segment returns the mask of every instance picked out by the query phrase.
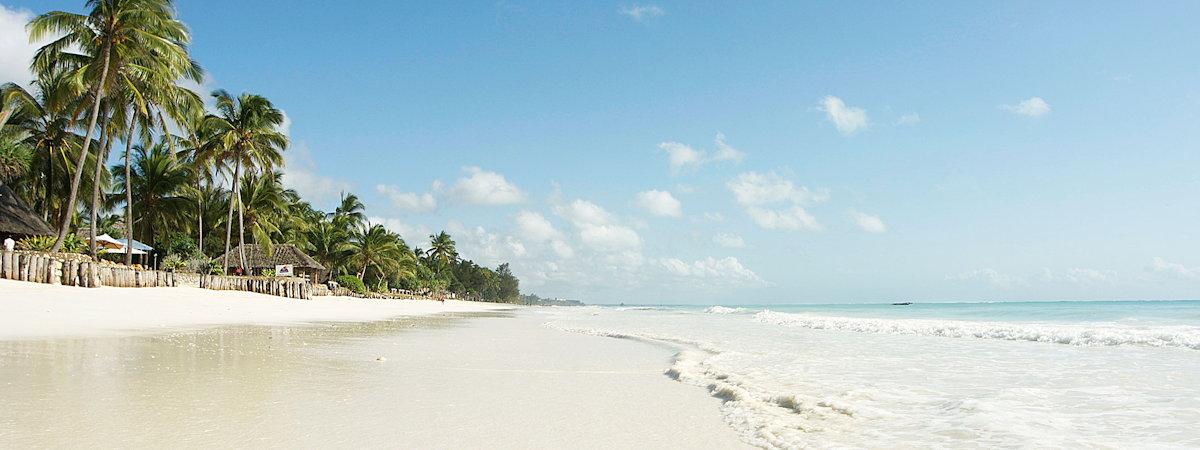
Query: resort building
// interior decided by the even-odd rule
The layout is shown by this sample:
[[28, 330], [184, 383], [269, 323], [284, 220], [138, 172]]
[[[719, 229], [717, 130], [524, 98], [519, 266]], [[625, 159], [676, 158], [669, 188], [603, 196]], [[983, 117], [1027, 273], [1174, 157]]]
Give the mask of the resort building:
[[[291, 244], [278, 244], [271, 246], [271, 255], [267, 255], [264, 248], [257, 244], [247, 244], [233, 248], [228, 254], [228, 262], [225, 273], [234, 273], [239, 266], [240, 249], [244, 248], [248, 266], [245, 275], [259, 276], [269, 269], [275, 273], [280, 266], [291, 265], [294, 272], [293, 276], [305, 278], [315, 282], [320, 281], [327, 268]], [[217, 258], [218, 264], [225, 261], [225, 254]]]

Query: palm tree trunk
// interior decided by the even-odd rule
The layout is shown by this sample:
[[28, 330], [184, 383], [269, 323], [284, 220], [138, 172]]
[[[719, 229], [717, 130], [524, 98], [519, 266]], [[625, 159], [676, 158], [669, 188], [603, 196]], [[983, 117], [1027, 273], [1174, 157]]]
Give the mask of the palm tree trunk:
[[105, 45], [103, 50], [104, 56], [100, 78], [94, 90], [92, 109], [87, 129], [85, 133], [84, 143], [79, 156], [73, 180], [56, 241], [52, 248], [50, 253], [58, 253], [61, 249], [70, 225], [71, 220], [74, 214], [74, 207], [77, 197], [87, 155], [90, 149], [91, 137], [98, 119], [100, 106], [104, 95], [104, 86], [107, 80], [107, 73], [109, 69], [111, 50], [111, 46]]
[[52, 150], [47, 153], [46, 166], [47, 175], [46, 179], [44, 197], [44, 214], [43, 219], [49, 223], [50, 219], [51, 202], [53, 181], [54, 180], [53, 161], [54, 152]]
[[94, 261], [99, 261], [96, 242], [98, 213], [100, 195], [100, 180], [102, 172], [102, 168], [108, 156], [110, 141], [107, 131], [109, 122], [106, 117], [105, 123], [101, 127], [101, 140], [96, 159], [93, 186], [93, 192], [91, 208], [89, 249]]
[[239, 182], [238, 193], [238, 217], [239, 221], [238, 225], [239, 231], [239, 255], [241, 266], [245, 271], [250, 272], [245, 255], [244, 226], [244, 204], [240, 196], [240, 184]]
[[223, 265], [222, 270], [227, 272], [229, 254], [231, 250], [231, 244], [233, 224], [232, 223], [234, 207], [238, 197], [237, 189], [239, 185], [240, 171], [240, 158], [235, 158], [235, 169], [231, 183], [229, 203], [226, 226], [225, 252], [223, 258]]
[[126, 241], [125, 264], [132, 265], [133, 236], [133, 212], [131, 182], [131, 150], [136, 123], [134, 119], [132, 108], [130, 110], [129, 125], [124, 158], [125, 192], [126, 207], [125, 214]]
[[203, 243], [204, 237], [204, 228], [203, 230], [204, 223], [203, 218], [205, 211], [203, 199], [204, 192], [201, 179], [197, 179], [197, 203], [198, 233], [198, 242], [197, 246], [198, 250], [201, 254], [204, 254], [204, 247]]

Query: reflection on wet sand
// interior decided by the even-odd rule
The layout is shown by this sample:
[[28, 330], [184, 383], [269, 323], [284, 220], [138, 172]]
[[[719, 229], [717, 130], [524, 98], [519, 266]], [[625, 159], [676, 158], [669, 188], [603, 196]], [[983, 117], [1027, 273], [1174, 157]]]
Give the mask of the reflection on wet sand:
[[[375, 350], [415, 330], [432, 331], [456, 326], [468, 319], [511, 318], [511, 311], [479, 313], [451, 313], [367, 323], [333, 323], [290, 327], [236, 326], [147, 336], [80, 338], [34, 341], [0, 341], [0, 442], [6, 447], [46, 447], [73, 446], [91, 442], [119, 443], [134, 446], [150, 446], [170, 442], [190, 444], [251, 443], [296, 432], [286, 428], [293, 420], [317, 420], [328, 408], [352, 401], [347, 384], [369, 382], [381, 375], [380, 364], [403, 365], [403, 361], [376, 361]], [[319, 442], [301, 437], [297, 442]]]

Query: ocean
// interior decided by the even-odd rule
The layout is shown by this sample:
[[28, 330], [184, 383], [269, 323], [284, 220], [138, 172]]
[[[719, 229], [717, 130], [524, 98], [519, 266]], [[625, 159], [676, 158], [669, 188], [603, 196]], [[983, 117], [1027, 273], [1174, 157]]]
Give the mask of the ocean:
[[720, 398], [723, 418], [748, 443], [771, 448], [1042, 447], [1180, 448], [1200, 446], [1200, 355], [1200, 301], [1129, 301], [1125, 302], [1032, 302], [883, 304], [689, 307], [663, 306], [548, 308], [541, 310], [546, 326], [568, 332], [642, 341], [674, 348], [674, 359], [664, 362], [663, 374]]

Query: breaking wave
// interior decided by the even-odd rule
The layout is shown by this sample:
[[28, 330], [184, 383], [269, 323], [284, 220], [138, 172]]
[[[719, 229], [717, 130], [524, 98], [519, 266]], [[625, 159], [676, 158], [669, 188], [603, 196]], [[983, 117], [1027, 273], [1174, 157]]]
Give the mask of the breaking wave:
[[704, 312], [711, 314], [734, 314], [747, 312], [751, 310], [745, 308], [737, 307], [732, 308], [718, 305], [705, 308]]
[[922, 319], [881, 319], [823, 316], [779, 312], [764, 310], [754, 315], [757, 322], [819, 330], [831, 330], [867, 333], [895, 334], [1040, 342], [1081, 346], [1136, 346], [1169, 347], [1200, 350], [1200, 327], [1188, 326], [1165, 326], [1141, 327], [1101, 324], [1077, 325], [1018, 323]]

